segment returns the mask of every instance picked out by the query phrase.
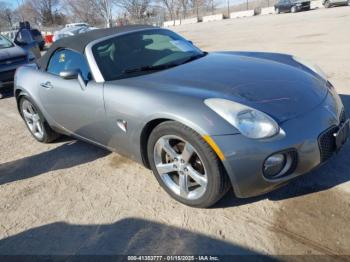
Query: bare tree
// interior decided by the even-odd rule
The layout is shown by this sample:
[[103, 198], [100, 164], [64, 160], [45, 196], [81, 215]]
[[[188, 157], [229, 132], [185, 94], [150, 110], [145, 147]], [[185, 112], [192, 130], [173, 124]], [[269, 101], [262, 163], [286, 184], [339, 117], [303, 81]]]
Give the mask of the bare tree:
[[122, 8], [126, 11], [130, 18], [132, 20], [136, 22], [144, 22], [144, 20], [148, 17], [153, 14], [153, 10], [151, 10], [150, 5], [151, 0], [120, 0], [116, 1], [118, 6]]
[[175, 20], [176, 16], [176, 11], [179, 5], [179, 1], [177, 0], [160, 0], [161, 2], [162, 3], [163, 3], [167, 10], [169, 14], [170, 18], [170, 20]]
[[60, 12], [60, 6], [59, 4], [60, 0], [22, 0], [21, 2], [18, 0], [18, 6], [14, 13], [20, 18], [19, 21], [28, 21], [32, 24], [35, 24], [39, 26], [50, 26], [63, 23], [66, 17]]
[[95, 10], [96, 14], [103, 18], [105, 22], [105, 26], [107, 27], [111, 27], [112, 26], [113, 14], [113, 8], [115, 4], [115, 0], [86, 0]]
[[13, 12], [10, 7], [7, 3], [1, 1], [0, 4], [0, 28], [12, 27], [13, 25], [14, 20], [13, 19]]
[[172, 20], [181, 18], [185, 18], [190, 14], [194, 15], [198, 17], [203, 13], [205, 13], [209, 12], [214, 13], [216, 6], [216, 1], [214, 0], [159, 0], [166, 8], [169, 15], [171, 21]]
[[191, 8], [198, 18], [199, 17], [200, 17], [203, 12], [205, 13], [209, 12], [214, 13], [217, 4], [215, 0], [190, 0], [190, 4]]
[[85, 22], [91, 25], [97, 26], [102, 24], [103, 22], [104, 24], [104, 17], [101, 16], [99, 12], [98, 14], [95, 9], [95, 5], [91, 5], [90, 1], [82, 0], [64, 0], [63, 2], [65, 10], [69, 15], [71, 21], [74, 22]]
[[182, 12], [183, 19], [184, 18], [186, 18], [188, 13], [188, 10], [190, 5], [190, 1], [188, 0], [179, 0], [180, 5], [178, 6], [181, 6]]
[[31, 9], [32, 12], [35, 13], [42, 25], [51, 25], [55, 24], [54, 18], [55, 8], [58, 6], [59, 0], [28, 0], [24, 3], [29, 6], [28, 7], [27, 9]]

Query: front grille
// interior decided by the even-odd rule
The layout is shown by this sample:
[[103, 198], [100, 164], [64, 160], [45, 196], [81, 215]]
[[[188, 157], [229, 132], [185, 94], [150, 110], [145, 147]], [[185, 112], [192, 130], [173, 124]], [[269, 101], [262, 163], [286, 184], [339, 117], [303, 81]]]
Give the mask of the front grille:
[[22, 56], [20, 57], [16, 57], [10, 58], [3, 60], [0, 61], [0, 66], [8, 66], [17, 64], [21, 64], [25, 62], [26, 62], [26, 56]]
[[336, 150], [336, 146], [334, 134], [335, 133], [338, 131], [338, 127], [336, 126], [334, 126], [328, 129], [320, 135], [318, 140], [320, 151], [321, 158], [321, 162], [323, 162], [329, 159]]
[[14, 78], [15, 70], [9, 70], [11, 71], [1, 72], [0, 75], [0, 82], [9, 82], [14, 80]]
[[[332, 126], [321, 134], [318, 139], [319, 146], [321, 158], [321, 162], [323, 162], [329, 159], [337, 149], [336, 144], [336, 140], [334, 136], [335, 133], [339, 130], [339, 126]], [[339, 125], [341, 125], [345, 122], [347, 118], [346, 114], [345, 109], [343, 109], [340, 115], [339, 120]]]

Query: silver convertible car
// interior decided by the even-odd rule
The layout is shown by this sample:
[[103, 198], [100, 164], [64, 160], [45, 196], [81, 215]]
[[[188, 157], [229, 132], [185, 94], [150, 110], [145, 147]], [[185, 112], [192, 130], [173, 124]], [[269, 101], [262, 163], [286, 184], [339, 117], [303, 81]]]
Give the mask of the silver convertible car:
[[18, 68], [15, 77], [15, 93], [19, 111], [35, 140], [46, 143], [53, 141], [61, 134], [72, 136], [122, 154], [152, 169], [160, 185], [175, 199], [187, 205], [198, 207], [209, 207], [216, 202], [232, 187], [236, 196], [242, 198], [259, 195], [277, 188], [292, 179], [308, 172], [324, 162], [342, 147], [349, 135], [349, 123], [342, 103], [333, 86], [318, 67], [310, 65], [295, 57], [283, 54], [248, 52], [203, 52], [187, 40], [171, 31], [149, 26], [128, 26], [117, 28], [96, 30], [56, 41], [38, 63]]

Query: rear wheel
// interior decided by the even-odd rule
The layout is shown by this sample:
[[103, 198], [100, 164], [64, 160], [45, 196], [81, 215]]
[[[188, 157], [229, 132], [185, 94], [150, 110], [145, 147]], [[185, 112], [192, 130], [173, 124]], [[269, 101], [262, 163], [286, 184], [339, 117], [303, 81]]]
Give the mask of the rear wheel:
[[55, 140], [59, 137], [59, 134], [53, 131], [46, 121], [42, 114], [39, 110], [37, 106], [28, 98], [24, 97], [20, 99], [20, 110], [26, 125], [32, 135], [36, 140], [40, 142], [47, 143], [51, 142]]
[[230, 186], [228, 178], [222, 165], [216, 154], [206, 142], [193, 130], [179, 123], [169, 121], [161, 124], [154, 129], [150, 136], [148, 143], [148, 156], [153, 171], [160, 185], [176, 200], [187, 205], [195, 207], [209, 207], [218, 201], [226, 193]]
[[279, 8], [276, 8], [275, 11], [276, 14], [280, 14], [280, 12]]
[[325, 8], [330, 8], [331, 6], [329, 1], [328, 0], [326, 1], [325, 2], [324, 4]]
[[292, 6], [291, 8], [291, 12], [294, 13], [298, 12], [297, 11], [297, 10], [296, 6]]

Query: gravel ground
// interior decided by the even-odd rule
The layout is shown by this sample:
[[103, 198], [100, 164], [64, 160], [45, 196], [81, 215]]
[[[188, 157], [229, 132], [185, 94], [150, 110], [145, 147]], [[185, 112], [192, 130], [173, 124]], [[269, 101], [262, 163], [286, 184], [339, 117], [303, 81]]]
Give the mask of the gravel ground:
[[[0, 202], [0, 254], [188, 254], [192, 253], [227, 254], [247, 253], [258, 254], [350, 254], [350, 159], [350, 142], [345, 146], [341, 152], [327, 163], [313, 172], [297, 179], [275, 192], [256, 198], [240, 200], [234, 198], [231, 192], [212, 209], [196, 209], [187, 207], [174, 201], [161, 189], [150, 171], [137, 164], [118, 155], [87, 144], [66, 138], [49, 145], [37, 143], [30, 135], [17, 112], [14, 99], [10, 97], [0, 100]], [[350, 7], [340, 7], [293, 14], [272, 15], [182, 26], [173, 28], [206, 50], [252, 50], [291, 53], [308, 59], [320, 65], [337, 88], [349, 110], [350, 106]]]

